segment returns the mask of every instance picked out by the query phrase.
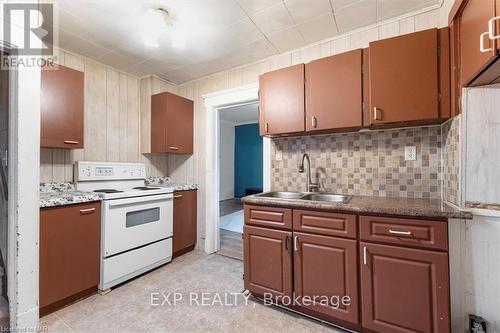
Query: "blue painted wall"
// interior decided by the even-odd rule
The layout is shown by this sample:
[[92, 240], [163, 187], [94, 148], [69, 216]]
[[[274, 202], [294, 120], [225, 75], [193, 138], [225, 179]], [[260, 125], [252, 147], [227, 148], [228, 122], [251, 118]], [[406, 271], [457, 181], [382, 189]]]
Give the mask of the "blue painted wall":
[[259, 135], [259, 128], [258, 124], [249, 124], [247, 125], [243, 125], [235, 126], [235, 177], [234, 181], [235, 187], [234, 192], [236, 197], [241, 197], [245, 195], [245, 190], [248, 188], [263, 188], [263, 139]]

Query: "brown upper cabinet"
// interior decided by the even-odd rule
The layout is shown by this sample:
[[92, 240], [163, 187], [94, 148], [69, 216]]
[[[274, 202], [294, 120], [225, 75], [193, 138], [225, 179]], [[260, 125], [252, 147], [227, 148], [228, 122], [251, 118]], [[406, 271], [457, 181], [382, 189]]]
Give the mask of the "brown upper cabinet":
[[392, 38], [371, 42], [368, 49], [360, 49], [316, 60], [304, 65], [298, 65], [267, 73], [260, 77], [260, 134], [266, 136], [295, 135], [347, 131], [364, 127], [388, 127], [439, 123], [451, 117], [450, 89], [452, 76], [451, 67], [450, 28], [424, 30], [423, 31]]
[[456, 83], [457, 89], [469, 86], [481, 86], [496, 83], [500, 83], [500, 61], [498, 61], [500, 55], [499, 51], [500, 43], [500, 18], [495, 18], [500, 15], [500, 0], [456, 0], [454, 5], [450, 13], [450, 25], [454, 33], [452, 42], [456, 50], [453, 56], [452, 61], [455, 69]]
[[352, 51], [332, 56], [313, 61], [305, 65], [306, 85], [306, 131], [327, 131], [339, 129], [362, 128], [362, 49]]
[[266, 73], [260, 76], [259, 93], [260, 107], [259, 118], [260, 134], [266, 136], [275, 136], [283, 134], [287, 134], [304, 132], [304, 63], [290, 67]]
[[[447, 91], [443, 92], [448, 96], [449, 86], [449, 77], [441, 78], [444, 82], [440, 85], [440, 55], [444, 52], [440, 48], [440, 32], [436, 28], [415, 33], [373, 42], [369, 46], [369, 98], [370, 112], [366, 112], [364, 122], [365, 126], [371, 126], [408, 123], [424, 123], [437, 122], [449, 114], [449, 108], [440, 113], [440, 97], [443, 93], [440, 88]], [[446, 47], [450, 43], [441, 43]], [[444, 53], [448, 56], [449, 52]]]
[[164, 92], [151, 96], [151, 153], [193, 154], [193, 101], [168, 92]]
[[42, 69], [41, 74], [41, 147], [54, 148], [63, 148], [76, 149], [84, 147], [84, 73], [61, 65], [56, 69]]

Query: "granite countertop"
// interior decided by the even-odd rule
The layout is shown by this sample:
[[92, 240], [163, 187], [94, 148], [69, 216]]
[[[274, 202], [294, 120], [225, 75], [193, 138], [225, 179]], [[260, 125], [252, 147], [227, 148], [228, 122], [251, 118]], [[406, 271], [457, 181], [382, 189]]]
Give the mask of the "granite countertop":
[[174, 189], [174, 191], [179, 191], [194, 190], [198, 189], [198, 188], [197, 184], [190, 183], [186, 183], [174, 182], [169, 178], [171, 177], [148, 177], [145, 181], [145, 185], [148, 186], [169, 187]]
[[99, 194], [92, 192], [85, 192], [76, 190], [74, 184], [70, 183], [42, 183], [40, 186], [40, 208], [54, 207], [59, 206], [81, 203], [97, 201], [103, 200]]
[[472, 219], [473, 215], [469, 212], [457, 209], [447, 204], [440, 200], [404, 198], [379, 197], [373, 196], [353, 196], [350, 202], [346, 204], [341, 203], [312, 201], [296, 199], [285, 199], [260, 197], [256, 194], [242, 198], [243, 203], [248, 204], [275, 206], [282, 206], [294, 208], [298, 208], [339, 211], [370, 214], [382, 214], [406, 216], [436, 218]]

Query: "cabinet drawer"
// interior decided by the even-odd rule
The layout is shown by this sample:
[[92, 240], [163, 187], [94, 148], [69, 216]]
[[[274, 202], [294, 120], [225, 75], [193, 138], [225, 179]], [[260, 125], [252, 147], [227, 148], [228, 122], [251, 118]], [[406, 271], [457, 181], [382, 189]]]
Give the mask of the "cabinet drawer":
[[356, 238], [357, 234], [356, 216], [347, 214], [333, 213], [316, 211], [300, 210], [293, 210], [293, 225], [294, 231], [301, 231], [332, 236], [341, 236], [351, 238]]
[[402, 245], [408, 245], [447, 250], [448, 248], [447, 222], [443, 221], [423, 220], [387, 217], [365, 216], [360, 216], [360, 240], [376, 241]]
[[292, 210], [286, 208], [268, 207], [248, 205], [244, 205], [244, 212], [245, 224], [252, 225], [276, 228], [282, 229], [286, 229], [290, 230], [292, 227]]

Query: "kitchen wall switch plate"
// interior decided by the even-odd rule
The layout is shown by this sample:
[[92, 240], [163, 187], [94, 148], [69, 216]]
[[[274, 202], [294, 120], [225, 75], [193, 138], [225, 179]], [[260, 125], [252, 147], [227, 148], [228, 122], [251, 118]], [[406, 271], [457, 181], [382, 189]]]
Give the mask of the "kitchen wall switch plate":
[[283, 158], [282, 153], [281, 151], [276, 151], [275, 156], [275, 160], [278, 161], [282, 161]]
[[417, 159], [416, 148], [415, 146], [406, 146], [405, 149], [405, 161], [414, 161]]

